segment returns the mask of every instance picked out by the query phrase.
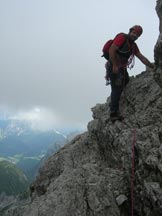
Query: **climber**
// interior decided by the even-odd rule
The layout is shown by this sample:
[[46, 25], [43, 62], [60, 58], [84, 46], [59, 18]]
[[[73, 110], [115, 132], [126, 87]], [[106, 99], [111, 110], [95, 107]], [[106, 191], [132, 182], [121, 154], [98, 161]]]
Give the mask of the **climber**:
[[121, 33], [117, 35], [114, 39], [110, 48], [109, 49], [109, 59], [107, 63], [106, 64], [106, 70], [108, 71], [110, 79], [111, 89], [111, 95], [110, 112], [110, 116], [111, 120], [122, 120], [123, 118], [119, 111], [119, 103], [121, 94], [125, 86], [128, 84], [129, 80], [129, 76], [127, 71], [127, 67], [131, 69], [134, 65], [134, 56], [138, 57], [143, 64], [151, 68], [154, 68], [154, 64], [149, 61], [140, 51], [136, 43], [135, 42], [141, 35], [143, 31], [142, 27], [138, 25], [136, 25], [129, 29], [129, 33], [127, 34]]

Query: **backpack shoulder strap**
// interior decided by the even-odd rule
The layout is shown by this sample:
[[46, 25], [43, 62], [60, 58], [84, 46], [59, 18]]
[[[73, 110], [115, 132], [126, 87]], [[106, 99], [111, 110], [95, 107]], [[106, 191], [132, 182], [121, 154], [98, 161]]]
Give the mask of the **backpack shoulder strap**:
[[119, 48], [120, 49], [122, 49], [125, 44], [125, 43], [129, 43], [128, 39], [128, 35], [124, 33], [121, 33], [117, 34], [115, 38], [120, 35], [123, 35], [125, 39], [123, 43]]
[[129, 45], [128, 36], [128, 35], [122, 32], [120, 33], [119, 33], [115, 36], [113, 40], [114, 40], [119, 36], [121, 35], [124, 36], [125, 39], [121, 46], [119, 48], [120, 51], [124, 46], [126, 43], [126, 41]]

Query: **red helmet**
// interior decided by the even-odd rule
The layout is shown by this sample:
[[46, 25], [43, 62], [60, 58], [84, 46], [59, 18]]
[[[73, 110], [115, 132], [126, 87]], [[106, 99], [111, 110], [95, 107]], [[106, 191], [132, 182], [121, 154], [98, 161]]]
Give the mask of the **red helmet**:
[[134, 30], [138, 35], [138, 38], [143, 32], [143, 30], [141, 26], [140, 25], [137, 25], [133, 26], [130, 30], [130, 31]]

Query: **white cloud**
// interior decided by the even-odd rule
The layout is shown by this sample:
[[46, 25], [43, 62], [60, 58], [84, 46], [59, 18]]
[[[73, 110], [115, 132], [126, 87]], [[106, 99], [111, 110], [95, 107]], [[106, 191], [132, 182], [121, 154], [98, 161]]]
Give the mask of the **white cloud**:
[[10, 119], [16, 120], [25, 121], [29, 123], [33, 129], [44, 130], [42, 131], [53, 129], [55, 129], [59, 123], [58, 119], [53, 113], [53, 112], [48, 109], [45, 108], [35, 107], [33, 109], [25, 111], [21, 111], [19, 112], [15, 115], [10, 116]]

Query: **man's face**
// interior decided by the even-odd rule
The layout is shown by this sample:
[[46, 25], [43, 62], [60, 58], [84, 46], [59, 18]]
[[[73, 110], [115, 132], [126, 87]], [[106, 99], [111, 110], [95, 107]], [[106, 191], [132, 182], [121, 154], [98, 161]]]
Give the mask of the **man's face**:
[[129, 34], [130, 39], [133, 41], [137, 40], [139, 36], [138, 35], [136, 31], [134, 30], [132, 30]]

